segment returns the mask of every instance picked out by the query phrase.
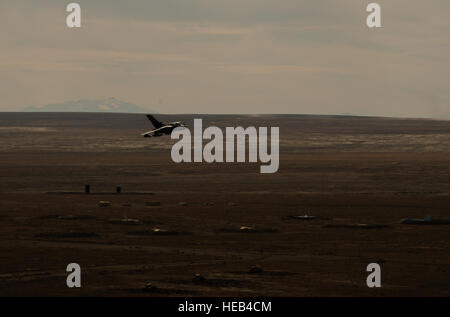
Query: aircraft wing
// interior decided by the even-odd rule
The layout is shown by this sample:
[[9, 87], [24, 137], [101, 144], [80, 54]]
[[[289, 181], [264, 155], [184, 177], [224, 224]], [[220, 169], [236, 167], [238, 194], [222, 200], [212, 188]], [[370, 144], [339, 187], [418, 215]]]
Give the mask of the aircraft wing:
[[143, 133], [144, 134], [140, 134], [145, 137], [158, 137], [162, 135], [158, 130], [160, 129], [155, 129], [157, 130], [153, 130]]
[[157, 129], [152, 130], [142, 134], [141, 135], [145, 137], [159, 137], [165, 134], [169, 134], [173, 129], [173, 127], [169, 125], [165, 125]]

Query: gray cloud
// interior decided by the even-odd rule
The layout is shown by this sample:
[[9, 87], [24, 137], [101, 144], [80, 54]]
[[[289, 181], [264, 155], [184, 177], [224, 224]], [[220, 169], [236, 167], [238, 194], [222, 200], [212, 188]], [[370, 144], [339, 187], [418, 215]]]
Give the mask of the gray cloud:
[[440, 0], [422, 1], [416, 0], [378, 1], [382, 7], [382, 29], [370, 29], [365, 26], [367, 1], [338, 0], [239, 0], [137, 0], [125, 1], [113, 0], [79, 1], [83, 16], [82, 29], [68, 29], [65, 25], [65, 3], [54, 0], [27, 1], [23, 0], [5, 0], [0, 3], [0, 110], [12, 110], [27, 106], [84, 98], [101, 98], [110, 95], [164, 112], [215, 113], [346, 113], [401, 116], [444, 116], [450, 114], [450, 93], [447, 88], [450, 74], [450, 23], [447, 16], [450, 8], [450, 2]]

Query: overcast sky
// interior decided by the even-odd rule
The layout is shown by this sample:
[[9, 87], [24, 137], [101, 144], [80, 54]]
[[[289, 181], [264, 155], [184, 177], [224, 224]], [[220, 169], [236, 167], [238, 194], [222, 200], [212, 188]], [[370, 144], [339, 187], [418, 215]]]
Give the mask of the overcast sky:
[[79, 99], [97, 99], [111, 96], [165, 113], [299, 113], [379, 115], [409, 117], [450, 117], [450, 0], [379, 0], [382, 10], [382, 28], [370, 29], [366, 26], [366, 5], [372, 1], [353, 0], [79, 0], [82, 10], [82, 29], [69, 29], [66, 25], [65, 6], [72, 1], [50, 0], [0, 0], [0, 110], [13, 110], [32, 105], [41, 105]]

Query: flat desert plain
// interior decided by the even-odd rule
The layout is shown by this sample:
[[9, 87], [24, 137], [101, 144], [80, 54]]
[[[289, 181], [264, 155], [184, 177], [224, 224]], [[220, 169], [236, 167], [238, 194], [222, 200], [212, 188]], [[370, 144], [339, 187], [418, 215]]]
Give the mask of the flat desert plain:
[[[152, 129], [145, 116], [136, 114], [0, 113], [0, 295], [7, 296], [393, 296], [450, 296], [450, 225], [410, 225], [400, 222], [405, 217], [450, 220], [450, 121], [340, 116], [274, 115], [249, 116], [241, 115], [157, 115], [164, 122], [181, 120], [192, 126], [193, 118], [202, 118], [204, 126], [280, 126], [280, 168], [276, 174], [259, 174], [260, 163], [173, 163], [169, 154], [173, 141], [169, 136], [158, 138], [143, 138], [139, 134]], [[70, 262], [81, 265], [81, 288], [68, 288], [66, 267]], [[381, 268], [381, 288], [369, 288], [366, 284], [368, 263], [378, 263]], [[317, 217], [308, 221], [291, 217], [305, 214]], [[83, 194], [86, 183], [91, 186], [91, 194]], [[116, 186], [121, 186], [123, 192], [115, 194]]]

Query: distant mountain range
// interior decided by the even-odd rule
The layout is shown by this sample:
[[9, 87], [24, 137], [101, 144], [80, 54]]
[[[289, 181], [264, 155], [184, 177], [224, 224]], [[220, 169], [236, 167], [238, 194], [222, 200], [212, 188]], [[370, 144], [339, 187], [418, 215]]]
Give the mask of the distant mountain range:
[[110, 98], [95, 100], [84, 100], [68, 101], [63, 103], [57, 104], [50, 104], [42, 106], [32, 106], [24, 108], [22, 111], [27, 112], [103, 112], [126, 113], [158, 113], [153, 110], [148, 108], [144, 108], [132, 103], [124, 102], [117, 99], [113, 97], [108, 97]]

